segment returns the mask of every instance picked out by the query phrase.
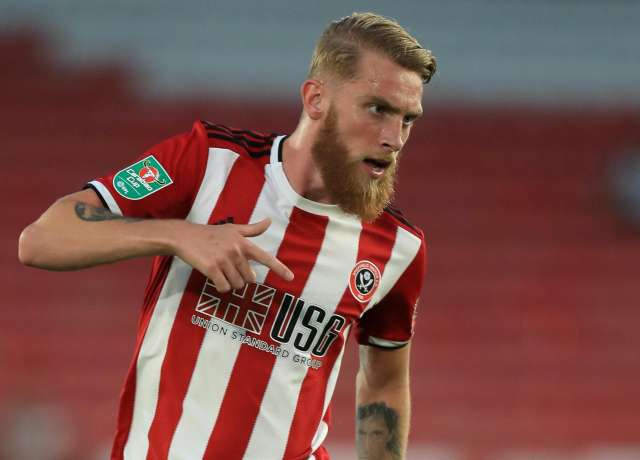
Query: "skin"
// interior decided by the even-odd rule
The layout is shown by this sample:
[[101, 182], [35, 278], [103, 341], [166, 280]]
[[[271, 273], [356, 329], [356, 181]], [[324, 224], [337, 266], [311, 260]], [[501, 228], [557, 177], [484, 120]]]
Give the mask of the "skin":
[[[374, 221], [390, 203], [394, 192], [395, 175], [397, 168], [396, 162], [392, 159], [368, 157], [364, 163], [358, 159], [350, 160], [348, 150], [337, 127], [339, 123], [334, 106], [332, 106], [320, 136], [316, 140], [312, 147], [313, 159], [319, 168], [331, 202], [335, 202], [344, 212], [357, 215], [365, 222]], [[367, 174], [362, 174], [362, 164], [366, 165]]]
[[269, 219], [246, 225], [227, 224], [214, 226], [195, 224], [183, 220], [167, 219], [133, 219], [115, 215], [104, 209], [99, 198], [93, 190], [87, 189], [64, 197], [53, 204], [41, 217], [22, 231], [19, 242], [19, 259], [24, 265], [51, 270], [75, 270], [138, 257], [161, 255], [177, 256], [212, 280], [222, 293], [255, 281], [255, 275], [248, 264], [248, 260], [255, 260], [267, 266], [280, 276], [288, 280], [294, 279], [289, 269], [272, 255], [255, 246], [249, 238], [263, 233], [270, 225]]
[[[51, 270], [74, 270], [133, 258], [160, 255], [177, 256], [212, 280], [219, 291], [225, 292], [255, 281], [255, 275], [249, 265], [249, 259], [264, 264], [286, 280], [291, 280], [294, 276], [284, 264], [252, 243], [250, 238], [266, 231], [270, 224], [269, 219], [246, 225], [200, 225], [180, 220], [164, 219], [144, 220], [124, 218], [114, 215], [104, 208], [94, 190], [82, 190], [55, 201], [38, 219], [23, 230], [19, 242], [19, 260], [26, 265]], [[321, 203], [332, 202], [318, 165], [313, 160], [312, 147], [323, 127], [331, 107], [335, 110], [337, 122], [336, 128], [345, 151], [345, 161], [360, 165], [354, 171], [361, 181], [375, 180], [379, 174], [363, 161], [368, 158], [396, 161], [409, 136], [414, 121], [421, 115], [422, 82], [418, 74], [397, 65], [387, 58], [366, 50], [361, 57], [357, 76], [347, 82], [329, 74], [306, 80], [301, 87], [303, 113], [297, 128], [283, 146], [283, 168], [292, 186], [302, 196]], [[377, 446], [390, 458], [404, 458], [409, 424], [409, 346], [392, 351], [365, 346], [360, 346], [360, 368], [356, 380], [357, 406], [381, 401], [398, 414], [398, 453], [384, 452], [385, 446]], [[361, 458], [380, 458], [372, 451]]]
[[[359, 347], [360, 364], [356, 379], [356, 403], [359, 408], [375, 402], [384, 402], [390, 409], [396, 413], [398, 421], [395, 433], [398, 448], [395, 452], [390, 450], [386, 445], [377, 447], [377, 451], [371, 446], [366, 452], [358, 451], [358, 460], [368, 460], [378, 455], [382, 458], [387, 458], [395, 460], [405, 459], [410, 421], [410, 387], [409, 368], [410, 344], [399, 349], [389, 350], [374, 347], [364, 346]], [[362, 438], [362, 420], [356, 420], [356, 445], [361, 446], [364, 442]]]
[[375, 460], [383, 460], [392, 459], [392, 454], [388, 452], [386, 447], [391, 438], [392, 434], [389, 430], [383, 418], [376, 416], [372, 416], [360, 421], [358, 429], [358, 455], [360, 459]]
[[407, 141], [414, 122], [422, 113], [421, 103], [423, 88], [422, 82], [418, 74], [402, 67], [387, 58], [376, 53], [365, 51], [361, 58], [357, 77], [347, 81], [328, 75], [306, 80], [301, 86], [301, 94], [304, 110], [300, 123], [284, 145], [283, 152], [284, 170], [294, 189], [304, 197], [322, 203], [332, 203], [323, 178], [311, 155], [310, 141], [317, 138], [330, 108], [334, 107], [339, 123], [338, 130], [342, 141], [348, 150], [346, 160], [363, 163], [360, 172], [363, 178], [370, 177], [369, 167], [362, 161], [367, 157], [397, 160], [400, 151]]

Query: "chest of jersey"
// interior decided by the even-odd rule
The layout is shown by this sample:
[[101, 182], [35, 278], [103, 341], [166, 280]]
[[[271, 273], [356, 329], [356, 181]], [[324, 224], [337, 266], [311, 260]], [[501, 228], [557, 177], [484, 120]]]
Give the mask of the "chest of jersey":
[[[300, 354], [308, 359], [322, 359], [350, 325], [357, 320], [380, 287], [381, 271], [389, 255], [389, 248], [393, 241], [385, 241], [385, 236], [379, 233], [365, 236], [359, 220], [311, 212], [293, 204], [281, 192], [271, 174], [267, 173], [265, 179], [247, 222], [255, 222], [268, 217], [272, 222], [267, 231], [251, 239], [252, 243], [273, 254], [294, 272], [294, 281], [287, 282], [256, 262], [250, 262], [257, 276], [257, 283], [228, 293], [219, 293], [210, 280], [203, 280], [192, 320], [196, 325], [275, 354]], [[237, 218], [233, 216], [234, 223], [244, 223]]]

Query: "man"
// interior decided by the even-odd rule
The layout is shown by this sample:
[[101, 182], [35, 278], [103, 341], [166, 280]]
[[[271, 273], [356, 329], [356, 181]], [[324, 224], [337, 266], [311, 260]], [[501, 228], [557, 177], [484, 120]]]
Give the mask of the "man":
[[359, 407], [357, 413], [358, 424], [357, 443], [358, 458], [370, 460], [391, 460], [398, 455], [398, 437], [395, 432], [397, 429], [397, 415], [395, 411], [387, 406], [382, 402], [379, 402]]
[[387, 206], [392, 196], [397, 161], [415, 120], [421, 115], [422, 87], [436, 71], [433, 56], [396, 23], [375, 14], [353, 14], [329, 25], [316, 46], [308, 78], [301, 86], [303, 112], [296, 130], [286, 138], [196, 121], [191, 132], [167, 140], [148, 150], [133, 164], [88, 184], [86, 189], [58, 200], [20, 236], [20, 259], [27, 265], [56, 270], [75, 269], [136, 257], [156, 256], [146, 291], [133, 361], [123, 389], [112, 459], [329, 459], [322, 445], [328, 431], [330, 402], [348, 334], [353, 329], [361, 346], [357, 393], [359, 412], [374, 404], [384, 404], [394, 415], [393, 439], [377, 448], [393, 458], [404, 458], [409, 425], [409, 342], [413, 332], [413, 314], [424, 276], [425, 252], [424, 235]]

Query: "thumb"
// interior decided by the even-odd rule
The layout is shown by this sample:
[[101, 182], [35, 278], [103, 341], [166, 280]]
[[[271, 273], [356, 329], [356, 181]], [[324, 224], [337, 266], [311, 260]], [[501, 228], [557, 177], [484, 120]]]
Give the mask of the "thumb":
[[237, 225], [238, 232], [243, 236], [248, 237], [257, 236], [265, 232], [271, 224], [271, 220], [268, 218], [264, 219], [254, 223], [241, 225]]

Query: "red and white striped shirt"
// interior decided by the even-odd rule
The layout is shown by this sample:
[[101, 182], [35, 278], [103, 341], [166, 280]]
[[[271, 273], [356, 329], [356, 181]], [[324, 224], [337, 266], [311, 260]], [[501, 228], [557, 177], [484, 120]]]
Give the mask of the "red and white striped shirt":
[[422, 233], [389, 209], [373, 223], [364, 223], [333, 205], [316, 203], [297, 194], [287, 180], [280, 160], [284, 136], [268, 135], [196, 121], [191, 132], [167, 140], [151, 148], [132, 165], [89, 183], [112, 212], [126, 216], [152, 218], [180, 218], [199, 224], [256, 222], [268, 216], [273, 222], [266, 232], [252, 239], [254, 243], [279, 258], [296, 276], [288, 283], [261, 265], [251, 262], [258, 282], [222, 295], [209, 280], [177, 257], [155, 257], [146, 292], [133, 360], [124, 385], [112, 460], [216, 459], [291, 460], [330, 458], [322, 445], [328, 431], [330, 403], [349, 332], [353, 330], [360, 344], [392, 348], [403, 346], [412, 337], [414, 312], [424, 276], [425, 245]]

